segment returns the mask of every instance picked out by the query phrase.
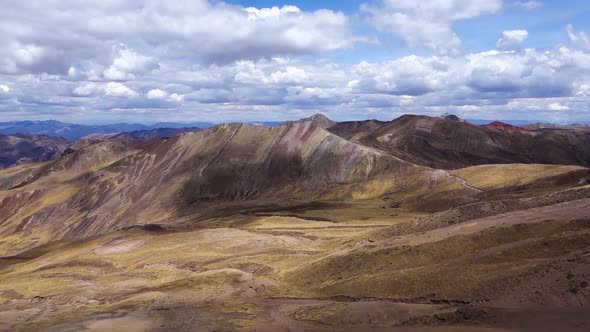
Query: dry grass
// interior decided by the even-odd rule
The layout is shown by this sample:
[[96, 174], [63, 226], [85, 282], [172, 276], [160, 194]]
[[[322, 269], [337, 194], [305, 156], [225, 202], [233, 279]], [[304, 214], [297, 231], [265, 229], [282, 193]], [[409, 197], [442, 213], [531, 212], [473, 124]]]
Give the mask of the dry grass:
[[[504, 216], [497, 217], [497, 225], [479, 229], [470, 224], [394, 237], [372, 238], [371, 234], [423, 214], [407, 208], [422, 202], [442, 202], [440, 196], [446, 194], [448, 200], [456, 200], [471, 192], [453, 180], [442, 178], [420, 178], [416, 183], [407, 183], [408, 192], [387, 192], [383, 197], [290, 209], [218, 217], [198, 224], [184, 223], [183, 228], [160, 232], [135, 230], [114, 232], [77, 241], [67, 239], [25, 252], [19, 261], [0, 262], [0, 329], [4, 327], [3, 317], [10, 317], [10, 329], [35, 329], [79, 322], [85, 327], [105, 328], [114, 324], [128, 324], [130, 330], [142, 321], [156, 326], [181, 321], [204, 330], [255, 330], [257, 322], [272, 320], [273, 324], [300, 324], [328, 329], [348, 325], [353, 318], [360, 328], [371, 326], [391, 327], [413, 317], [438, 313], [428, 301], [433, 299], [482, 300], [518, 307], [521, 302], [531, 306], [553, 298], [561, 307], [582, 301], [588, 295], [587, 283], [590, 224], [585, 220], [570, 221], [556, 220], [544, 222], [529, 219], [526, 225], [502, 224]], [[535, 182], [543, 178], [574, 172], [581, 168], [526, 165], [475, 167], [457, 171], [457, 175], [465, 178], [475, 186], [487, 189]], [[66, 190], [49, 193], [41, 198], [33, 210], [20, 211], [20, 218], [42, 207], [60, 204], [75, 192], [75, 186]], [[34, 244], [34, 238], [14, 235], [2, 238], [0, 246], [25, 246]], [[315, 299], [336, 295], [359, 297], [353, 304]], [[423, 303], [419, 309], [394, 306], [392, 301]], [[392, 298], [376, 304], [365, 304], [362, 297]], [[306, 299], [302, 304], [294, 304], [280, 297]], [[51, 233], [37, 233], [38, 241], [48, 241]], [[437, 191], [430, 191], [428, 184], [438, 180]], [[158, 218], [170, 217], [170, 211], [165, 211]], [[24, 314], [17, 317], [12, 312], [16, 309]], [[573, 276], [569, 280], [565, 275], [571, 269]], [[124, 243], [141, 244], [123, 248]]]
[[545, 178], [549, 178], [577, 171], [586, 170], [586, 168], [579, 166], [547, 165], [533, 164], [512, 164], [508, 165], [487, 165], [468, 167], [451, 172], [455, 175], [465, 179], [470, 184], [483, 190], [492, 190], [515, 186], [521, 186], [530, 184]]

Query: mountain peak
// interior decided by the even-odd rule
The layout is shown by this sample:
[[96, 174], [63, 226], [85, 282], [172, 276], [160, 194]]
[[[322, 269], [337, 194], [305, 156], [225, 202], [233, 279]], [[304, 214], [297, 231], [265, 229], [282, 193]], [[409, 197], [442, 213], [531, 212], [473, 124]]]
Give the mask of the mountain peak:
[[499, 130], [509, 132], [527, 132], [531, 131], [525, 128], [512, 125], [499, 121], [494, 121], [484, 126], [486, 128], [496, 129]]
[[311, 122], [322, 128], [327, 128], [331, 127], [336, 124], [336, 123], [323, 114], [319, 113], [312, 116], [305, 118], [299, 120], [298, 122]]
[[452, 121], [464, 122], [466, 121], [460, 118], [456, 115], [449, 113], [445, 113], [440, 116], [441, 119]]

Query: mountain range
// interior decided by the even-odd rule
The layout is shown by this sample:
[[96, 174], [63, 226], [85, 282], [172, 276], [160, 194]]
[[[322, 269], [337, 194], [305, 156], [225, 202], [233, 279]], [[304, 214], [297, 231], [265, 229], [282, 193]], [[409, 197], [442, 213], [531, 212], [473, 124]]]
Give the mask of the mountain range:
[[344, 138], [386, 151], [410, 162], [431, 167], [449, 169], [485, 164], [522, 163], [559, 164], [590, 166], [590, 135], [585, 131], [555, 126], [552, 130], [517, 127], [496, 121], [484, 126], [478, 126], [464, 122], [424, 116], [407, 115], [388, 122], [374, 121], [341, 122], [329, 128], [330, 131]]
[[39, 135], [23, 134], [16, 134], [14, 135], [0, 135], [0, 169], [10, 166], [26, 163], [46, 161], [58, 158], [71, 142], [63, 138]]
[[[53, 120], [42, 120], [40, 121], [22, 121], [0, 122], [0, 134], [8, 135], [19, 134], [28, 134], [61, 137], [74, 141], [91, 135], [104, 134], [109, 135], [132, 132], [145, 132], [159, 130], [159, 131], [166, 130], [168, 135], [173, 135], [177, 133], [172, 129], [179, 129], [183, 131], [208, 128], [217, 125], [211, 122], [188, 122], [184, 123], [170, 122], [160, 122], [152, 124], [125, 123], [105, 124], [87, 125], [66, 123]], [[247, 122], [248, 124], [266, 126], [276, 126], [285, 122], [267, 121], [265, 122]]]
[[19, 133], [62, 137], [71, 140], [76, 140], [94, 134], [114, 134], [124, 132], [151, 130], [161, 128], [179, 129], [180, 128], [205, 128], [213, 126], [213, 123], [205, 122], [183, 123], [176, 123], [168, 122], [156, 123], [151, 125], [122, 123], [101, 125], [91, 125], [71, 124], [53, 120], [47, 120], [43, 121], [26, 121], [0, 122], [0, 134], [10, 135]]
[[[0, 172], [0, 330], [103, 330], [115, 327], [140, 330], [294, 331], [489, 330], [508, 331], [577, 330], [589, 327], [590, 271], [590, 132], [576, 127], [520, 127], [499, 122], [479, 126], [449, 115], [438, 117], [406, 115], [391, 121], [334, 122], [321, 114], [272, 126], [241, 123], [221, 124], [207, 128], [149, 129], [119, 133], [97, 133], [72, 142], [45, 136], [14, 135], [4, 140], [32, 155], [10, 161], [15, 165]], [[45, 147], [39, 151], [31, 143]]]

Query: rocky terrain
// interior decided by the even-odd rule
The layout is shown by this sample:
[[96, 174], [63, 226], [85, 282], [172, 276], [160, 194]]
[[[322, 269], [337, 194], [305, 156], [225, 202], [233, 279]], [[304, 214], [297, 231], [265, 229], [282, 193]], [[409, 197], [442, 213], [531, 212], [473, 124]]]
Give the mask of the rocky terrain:
[[144, 139], [127, 135], [79, 140], [67, 148], [57, 160], [13, 166], [0, 172], [0, 330], [93, 331], [584, 331], [590, 329], [590, 181], [588, 135], [576, 131], [512, 130], [503, 126], [476, 126], [447, 115], [443, 118], [405, 116], [390, 122], [370, 121], [335, 123], [321, 115], [272, 127], [230, 123], [195, 132]]
[[77, 140], [95, 134], [106, 134], [111, 135], [125, 132], [146, 131], [156, 130], [162, 128], [168, 128], [169, 133], [171, 129], [194, 128], [206, 128], [214, 125], [207, 122], [183, 123], [158, 123], [151, 125], [122, 123], [103, 125], [91, 125], [73, 124], [50, 120], [44, 121], [22, 121], [0, 122], [0, 134], [10, 135], [17, 134], [27, 134], [42, 135], [56, 137], [62, 137], [71, 140]]
[[170, 138], [177, 135], [181, 133], [190, 132], [194, 132], [202, 130], [202, 129], [194, 127], [192, 128], [160, 128], [145, 130], [139, 130], [128, 132], [121, 133], [105, 137], [108, 138], [125, 138], [139, 140], [146, 140], [158, 138]]
[[530, 132], [530, 130], [526, 128], [512, 125], [499, 121], [494, 121], [484, 126], [485, 128], [494, 129], [507, 132], [517, 132], [526, 133]]
[[452, 169], [475, 165], [514, 163], [534, 163], [590, 166], [590, 132], [564, 129], [556, 130], [530, 130], [497, 122], [493, 122], [486, 126], [477, 126], [469, 123], [424, 116], [406, 115], [392, 121], [384, 122], [374, 120], [355, 122], [341, 122], [329, 128], [331, 132], [344, 138], [388, 152], [410, 162], [435, 168]]
[[20, 164], [27, 163], [51, 160], [57, 158], [65, 150], [69, 143], [66, 139], [46, 136], [41, 136], [26, 134], [16, 134], [14, 135], [0, 135], [0, 169]]

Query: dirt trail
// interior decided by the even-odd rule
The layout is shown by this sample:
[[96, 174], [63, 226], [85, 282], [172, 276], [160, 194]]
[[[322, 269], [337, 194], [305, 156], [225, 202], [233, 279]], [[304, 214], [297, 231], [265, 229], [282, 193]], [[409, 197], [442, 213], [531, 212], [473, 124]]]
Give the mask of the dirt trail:
[[99, 247], [94, 249], [93, 252], [96, 255], [100, 256], [114, 254], [118, 254], [127, 253], [131, 252], [145, 244], [145, 240], [132, 240], [122, 239], [124, 240], [119, 240], [109, 243], [104, 244]]
[[590, 218], [590, 199], [581, 199], [543, 207], [524, 210], [520, 210], [472, 220], [468, 222], [401, 237], [392, 241], [392, 243], [399, 244], [417, 245], [430, 242], [435, 242], [452, 236], [473, 234], [494, 227], [506, 227], [518, 224], [529, 223], [539, 223], [544, 221], [553, 220], [566, 221]]
[[456, 180], [464, 187], [477, 192], [477, 193], [481, 193], [484, 192], [483, 190], [473, 186], [468, 183], [468, 181], [463, 178], [460, 177], [452, 174], [449, 171], [445, 170], [441, 170], [438, 172], [444, 173], [444, 175], [448, 177]]

